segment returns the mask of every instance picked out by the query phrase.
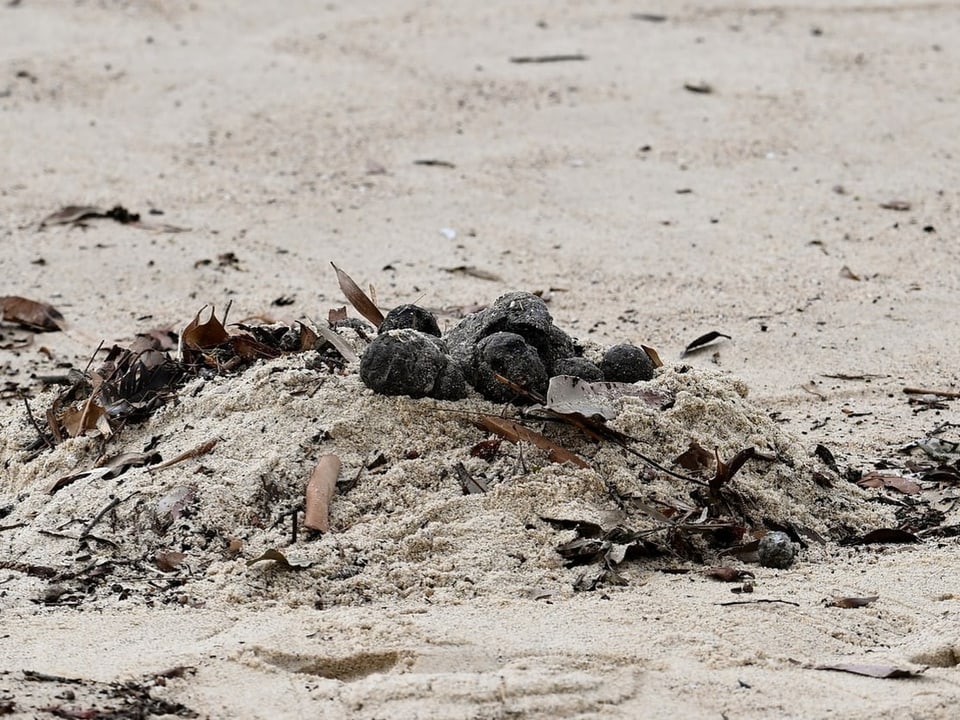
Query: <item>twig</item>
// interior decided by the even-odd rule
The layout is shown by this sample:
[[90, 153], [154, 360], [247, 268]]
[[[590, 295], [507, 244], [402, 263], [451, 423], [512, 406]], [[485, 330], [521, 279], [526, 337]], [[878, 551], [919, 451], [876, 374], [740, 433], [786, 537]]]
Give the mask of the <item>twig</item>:
[[772, 604], [777, 603], [790, 605], [800, 607], [800, 604], [792, 601], [777, 599], [762, 599], [737, 601], [731, 601], [716, 603], [716, 605], [723, 606], [745, 605], [752, 604], [759, 604], [763, 603]]
[[905, 387], [903, 390], [904, 393], [910, 395], [934, 395], [946, 398], [960, 398], [960, 392], [929, 389], [909, 387]]
[[178, 455], [170, 460], [147, 469], [149, 473], [164, 469], [189, 459], [203, 455], [211, 451], [217, 445], [219, 438], [214, 438]]
[[84, 529], [81, 533], [78, 539], [81, 541], [87, 538], [92, 530], [102, 519], [106, 514], [115, 508], [120, 504], [119, 498], [114, 497], [94, 518]]
[[32, 412], [26, 395], [20, 392], [20, 396], [23, 401], [29, 420], [37, 432], [40, 439], [46, 444], [48, 448], [53, 449], [54, 445], [47, 439], [45, 434], [41, 429]]

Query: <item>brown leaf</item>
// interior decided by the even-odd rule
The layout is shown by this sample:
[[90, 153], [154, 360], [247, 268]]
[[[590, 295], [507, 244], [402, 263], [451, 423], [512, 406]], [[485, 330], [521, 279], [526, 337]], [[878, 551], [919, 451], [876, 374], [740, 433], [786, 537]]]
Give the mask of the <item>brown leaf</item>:
[[876, 678], [883, 679], [890, 679], [916, 677], [921, 673], [908, 669], [894, 666], [845, 663], [837, 663], [839, 664], [818, 665], [813, 669], [822, 670], [838, 671]]
[[658, 353], [654, 348], [646, 346], [641, 344], [640, 346], [645, 352], [651, 361], [655, 369], [663, 366], [663, 363]]
[[266, 561], [273, 561], [281, 568], [289, 570], [300, 570], [308, 568], [313, 564], [309, 562], [299, 562], [291, 561], [281, 552], [275, 549], [269, 549], [256, 558], [247, 561], [247, 565], [251, 566], [259, 562]]
[[882, 528], [867, 533], [857, 541], [860, 544], [891, 543], [916, 543], [920, 542], [919, 538], [912, 533], [903, 530], [892, 528]]
[[347, 299], [360, 314], [375, 326], [379, 327], [385, 318], [373, 302], [353, 280], [348, 274], [330, 262], [336, 272], [340, 288]]
[[726, 582], [738, 582], [748, 578], [752, 579], [756, 576], [752, 572], [727, 566], [716, 566], [703, 571], [706, 576], [719, 581]]
[[271, 359], [279, 357], [282, 353], [278, 350], [258, 341], [252, 337], [244, 334], [229, 336], [229, 343], [234, 352], [240, 357], [246, 360], [253, 360], [262, 358]]
[[336, 483], [341, 467], [340, 459], [335, 455], [330, 454], [322, 456], [312, 472], [306, 488], [305, 497], [305, 512], [304, 525], [308, 528], [324, 532], [330, 532], [329, 511], [330, 503], [336, 489]]
[[469, 454], [473, 457], [477, 457], [490, 462], [497, 456], [500, 447], [502, 443], [502, 439], [490, 439], [479, 442], [472, 447]]
[[150, 472], [158, 471], [172, 466], [189, 459], [201, 456], [208, 453], [214, 449], [220, 440], [217, 437], [200, 444], [161, 464], [150, 468]]
[[174, 551], [161, 551], [156, 554], [154, 560], [156, 566], [163, 572], [173, 572], [187, 557], [185, 553]]
[[331, 308], [328, 312], [328, 324], [331, 326], [335, 326], [338, 322], [342, 322], [348, 318], [347, 311], [345, 305], [338, 308]]
[[699, 472], [708, 470], [714, 465], [714, 454], [703, 448], [694, 439], [690, 444], [689, 449], [675, 459], [674, 463], [692, 472]]
[[897, 475], [890, 475], [874, 471], [868, 473], [861, 478], [857, 483], [860, 487], [867, 488], [879, 488], [883, 487], [896, 489], [905, 494], [915, 494], [920, 492], [921, 488], [919, 484], [907, 478]]
[[104, 427], [107, 420], [105, 409], [88, 400], [80, 406], [71, 406], [64, 409], [60, 421], [70, 437], [77, 437], [91, 430], [99, 430], [106, 438], [110, 433], [102, 431], [110, 426]]
[[753, 459], [771, 461], [776, 459], [762, 455], [752, 446], [739, 451], [728, 464], [720, 460], [719, 453], [715, 450], [716, 466], [715, 477], [710, 480], [709, 485], [711, 491], [716, 492], [724, 485], [732, 480], [734, 476], [745, 463], [747, 461]]
[[877, 596], [868, 596], [866, 597], [833, 597], [830, 601], [826, 602], [826, 607], [835, 607], [845, 609], [854, 609], [868, 606], [880, 598]]
[[860, 281], [861, 277], [855, 273], [845, 264], [840, 271], [840, 276], [844, 278], [856, 281]]
[[221, 322], [215, 317], [215, 307], [211, 307], [210, 319], [203, 323], [199, 321], [204, 308], [199, 311], [195, 317], [184, 329], [181, 335], [183, 344], [195, 350], [209, 349], [220, 345], [229, 339], [229, 335]]
[[42, 332], [47, 331], [53, 332], [62, 330], [65, 325], [63, 315], [51, 305], [17, 296], [5, 296], [0, 298], [0, 317], [3, 321], [16, 323], [29, 329]]
[[568, 462], [579, 467], [588, 468], [589, 464], [583, 459], [537, 432], [518, 423], [504, 418], [492, 415], [480, 415], [475, 422], [479, 426], [512, 442], [526, 441], [547, 452], [547, 456], [552, 462], [561, 463]]
[[298, 348], [301, 352], [314, 349], [318, 341], [318, 335], [312, 329], [302, 322], [298, 322], [299, 330], [299, 335]]

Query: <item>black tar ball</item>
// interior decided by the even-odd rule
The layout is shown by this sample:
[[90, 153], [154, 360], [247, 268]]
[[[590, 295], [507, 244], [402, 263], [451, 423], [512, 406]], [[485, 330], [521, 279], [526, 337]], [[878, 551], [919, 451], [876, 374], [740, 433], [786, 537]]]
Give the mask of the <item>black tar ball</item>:
[[410, 329], [399, 329], [380, 334], [366, 349], [360, 362], [360, 376], [362, 381], [375, 392], [386, 395], [406, 395], [416, 398], [429, 396], [439, 399], [460, 399], [466, 396], [466, 384], [460, 371], [444, 352], [443, 343], [439, 339], [425, 333]]
[[405, 304], [392, 309], [383, 320], [377, 331], [381, 334], [397, 329], [413, 329], [433, 336], [440, 337], [441, 333], [435, 316], [427, 310], [419, 306], [411, 304]]
[[608, 349], [601, 360], [600, 367], [606, 381], [631, 383], [653, 379], [654, 367], [652, 361], [643, 349], [629, 344], [619, 344]]
[[476, 347], [474, 374], [476, 389], [486, 398], [494, 402], [507, 402], [516, 398], [516, 392], [495, 378], [498, 373], [525, 388], [542, 394], [546, 392], [548, 376], [543, 363], [537, 351], [520, 335], [508, 332], [496, 332], [482, 339]]
[[576, 377], [589, 382], [602, 381], [604, 377], [603, 373], [598, 366], [589, 360], [583, 357], [571, 357], [558, 360], [554, 366], [553, 375], [566, 375]]

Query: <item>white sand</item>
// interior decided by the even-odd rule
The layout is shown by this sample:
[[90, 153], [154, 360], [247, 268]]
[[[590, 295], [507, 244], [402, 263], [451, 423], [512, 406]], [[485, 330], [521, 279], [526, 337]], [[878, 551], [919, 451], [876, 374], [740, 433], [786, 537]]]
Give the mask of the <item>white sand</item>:
[[[890, 524], [896, 506], [836, 481], [833, 491], [812, 485], [813, 446], [827, 444], [843, 468], [903, 461], [896, 448], [957, 419], [955, 405], [920, 412], [901, 391], [908, 385], [957, 390], [955, 306], [958, 288], [956, 133], [959, 12], [948, 5], [824, 3], [746, 7], [724, 2], [633, 4], [400, 3], [318, 4], [107, 2], [52, 4], [24, 0], [0, 8], [0, 169], [3, 293], [49, 301], [65, 314], [69, 328], [0, 354], [0, 364], [41, 416], [51, 399], [32, 377], [84, 367], [98, 342], [129, 344], [136, 332], [186, 323], [203, 304], [232, 305], [231, 317], [320, 318], [343, 301], [329, 262], [343, 266], [387, 308], [406, 301], [449, 310], [489, 302], [510, 289], [546, 291], [557, 325], [586, 340], [652, 344], [672, 368], [686, 342], [714, 328], [734, 338], [690, 359], [692, 391], [660, 417], [631, 404], [618, 421], [660, 458], [673, 459], [694, 438], [713, 441], [727, 456], [746, 443], [786, 452], [795, 468], [748, 465], [735, 481], [773, 516], [825, 533]], [[573, 533], [550, 528], [539, 515], [608, 519], [609, 490], [635, 487], [641, 467], [617, 449], [576, 445], [599, 470], [569, 472], [524, 447], [525, 475], [515, 446], [491, 467], [463, 452], [485, 435], [432, 402], [374, 398], [351, 377], [320, 376], [291, 356], [186, 390], [181, 400], [107, 445], [108, 452], [141, 450], [154, 435], [165, 459], [216, 437], [213, 452], [151, 475], [137, 468], [114, 480], [81, 480], [49, 497], [54, 479], [92, 466], [102, 448], [97, 438], [73, 439], [27, 463], [19, 447], [36, 437], [15, 395], [0, 410], [0, 507], [15, 506], [0, 530], [0, 692], [23, 717], [48, 716], [40, 708], [110, 706], [109, 697], [63, 699], [64, 684], [26, 681], [22, 669], [112, 683], [188, 664], [197, 671], [153, 691], [206, 717], [432, 717], [949, 718], [959, 697], [955, 666], [960, 655], [953, 540], [854, 548], [811, 544], [788, 571], [758, 568], [752, 596], [697, 573], [666, 574], [671, 558], [619, 566], [630, 585], [577, 593], [572, 586], [584, 568], [565, 568], [554, 547]], [[391, 461], [334, 502], [331, 534], [289, 545], [291, 510], [320, 454], [334, 451], [350, 477], [380, 451]], [[66, 204], [126, 207], [187, 232], [152, 232], [97, 219], [86, 228], [38, 226], [41, 219]], [[77, 604], [47, 605], [51, 582], [11, 562], [77, 570], [118, 558], [107, 580], [86, 584], [83, 575], [52, 583]], [[195, 508], [163, 534], [154, 525], [156, 502], [173, 488], [196, 488]], [[834, 661], [927, 669], [920, 678], [883, 680], [811, 669]], [[114, 494], [124, 502], [94, 532], [119, 547], [39, 534], [40, 529], [75, 537]], [[450, 471], [458, 460], [493, 480], [490, 494], [464, 497]], [[312, 566], [296, 573], [244, 562], [272, 546]], [[173, 574], [154, 568], [155, 552], [185, 549], [186, 560]], [[871, 606], [850, 611], [824, 605], [831, 596], [880, 596]], [[510, 57], [584, 53], [583, 62], [515, 64]], [[494, 273], [498, 281], [447, 271], [461, 265]], [[662, 478], [644, 491], [664, 495], [681, 489]], [[662, 24], [631, 18], [634, 12], [665, 13]], [[683, 89], [702, 80], [715, 90], [706, 96]], [[879, 207], [892, 199], [912, 204], [904, 213]], [[796, 602], [720, 606], [741, 599]], [[414, 164], [435, 158], [455, 168]]]

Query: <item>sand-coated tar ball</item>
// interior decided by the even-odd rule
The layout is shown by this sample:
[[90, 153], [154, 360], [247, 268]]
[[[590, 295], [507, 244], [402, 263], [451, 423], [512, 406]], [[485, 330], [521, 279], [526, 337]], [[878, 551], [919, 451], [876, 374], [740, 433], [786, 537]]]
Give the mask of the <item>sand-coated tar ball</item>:
[[386, 395], [406, 395], [416, 398], [429, 396], [441, 399], [459, 399], [466, 396], [466, 386], [461, 373], [443, 351], [443, 343], [436, 337], [411, 329], [398, 329], [379, 335], [366, 349], [360, 362], [360, 376], [362, 381], [375, 392]]
[[604, 381], [604, 374], [597, 365], [584, 357], [571, 357], [561, 359], [556, 362], [553, 371], [553, 375], [566, 375], [576, 377], [589, 382]]
[[475, 388], [486, 398], [495, 402], [507, 402], [517, 398], [517, 393], [494, 376], [498, 374], [529, 390], [545, 395], [548, 380], [547, 373], [537, 351], [518, 334], [506, 332], [497, 332], [482, 339], [476, 349], [474, 371]]
[[786, 569], [792, 564], [797, 552], [796, 546], [786, 533], [775, 531], [766, 534], [759, 542], [757, 551], [760, 564], [765, 567], [779, 569]]
[[398, 329], [413, 329], [440, 338], [441, 332], [435, 316], [427, 310], [419, 306], [411, 304], [405, 304], [392, 309], [383, 320], [377, 331], [381, 334]]
[[630, 383], [651, 380], [654, 374], [654, 366], [646, 352], [641, 348], [628, 344], [614, 345], [606, 351], [600, 363], [600, 368], [606, 381]]

